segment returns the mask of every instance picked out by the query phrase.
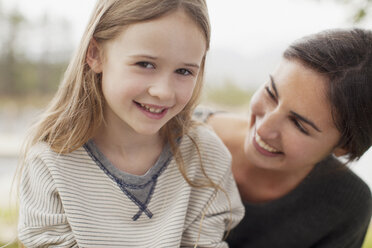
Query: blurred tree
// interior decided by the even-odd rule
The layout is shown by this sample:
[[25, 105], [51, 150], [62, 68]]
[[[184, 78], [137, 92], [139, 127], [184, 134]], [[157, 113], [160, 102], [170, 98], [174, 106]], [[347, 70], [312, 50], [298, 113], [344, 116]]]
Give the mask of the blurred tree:
[[229, 79], [225, 79], [223, 85], [217, 86], [210, 83], [211, 87], [209, 87], [209, 84], [206, 84], [206, 87], [204, 91], [204, 95], [203, 100], [208, 103], [217, 104], [233, 108], [238, 107], [242, 107], [247, 106], [253, 93], [245, 90], [241, 88], [235, 83]]
[[1, 13], [1, 23], [5, 28], [6, 32], [2, 33], [3, 39], [2, 45], [1, 62], [1, 74], [1, 78], [0, 93], [8, 93], [12, 94], [16, 93], [18, 89], [22, 87], [17, 79], [19, 75], [17, 61], [18, 52], [16, 44], [21, 26], [25, 20], [23, 16], [17, 9], [13, 9], [9, 14]]
[[[359, 23], [364, 20], [372, 14], [372, 0], [331, 0], [337, 2], [346, 6], [352, 11], [352, 21], [355, 23]], [[319, 0], [317, 1], [321, 1], [323, 0]]]
[[[16, 8], [6, 11], [2, 8], [1, 0], [0, 1], [0, 96], [33, 95], [31, 94], [41, 95], [53, 93], [56, 89], [62, 74], [66, 67], [66, 61], [54, 59], [58, 57], [52, 49], [56, 45], [51, 37], [55, 37], [57, 33], [62, 37], [68, 37], [68, 31], [60, 22], [52, 23], [47, 15], [42, 18], [39, 23], [34, 24], [27, 20]], [[61, 52], [68, 53], [69, 51], [63, 51]]]

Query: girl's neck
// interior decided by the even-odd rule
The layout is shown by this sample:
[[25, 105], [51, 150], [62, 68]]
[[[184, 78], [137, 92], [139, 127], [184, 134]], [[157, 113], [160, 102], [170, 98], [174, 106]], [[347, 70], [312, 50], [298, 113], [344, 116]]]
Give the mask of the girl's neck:
[[115, 167], [130, 174], [139, 175], [143, 175], [154, 165], [162, 151], [164, 143], [159, 133], [152, 135], [142, 135], [137, 133], [131, 128], [118, 127], [113, 125], [108, 125], [102, 124], [97, 131], [93, 139], [99, 149]]
[[132, 150], [138, 151], [143, 149], [147, 149], [149, 147], [159, 146], [163, 143], [159, 132], [155, 134], [151, 135], [143, 135], [136, 132], [134, 130], [127, 126], [126, 127], [122, 126], [108, 125], [102, 124], [99, 128], [94, 137], [94, 140], [106, 146], [114, 147], [121, 150], [126, 153]]

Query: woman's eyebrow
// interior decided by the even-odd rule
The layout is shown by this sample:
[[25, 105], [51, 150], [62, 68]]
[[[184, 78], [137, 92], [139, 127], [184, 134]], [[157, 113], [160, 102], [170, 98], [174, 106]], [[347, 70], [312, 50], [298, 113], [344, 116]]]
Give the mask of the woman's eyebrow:
[[271, 85], [274, 91], [276, 97], [279, 98], [279, 96], [275, 83], [272, 75], [269, 75], [271, 83]]
[[295, 116], [295, 117], [308, 124], [316, 130], [316, 131], [321, 132], [322, 132], [313, 122], [302, 116], [296, 113], [297, 112], [290, 111], [291, 114]]

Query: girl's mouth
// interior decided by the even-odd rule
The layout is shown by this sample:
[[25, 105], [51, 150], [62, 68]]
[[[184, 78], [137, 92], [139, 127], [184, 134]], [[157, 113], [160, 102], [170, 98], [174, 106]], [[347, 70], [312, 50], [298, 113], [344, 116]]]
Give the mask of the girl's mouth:
[[151, 112], [149, 113], [159, 114], [165, 111], [168, 108], [160, 107], [156, 107], [153, 105], [149, 105], [136, 102], [135, 102], [136, 104], [146, 111]]
[[160, 119], [164, 116], [165, 116], [169, 108], [168, 107], [153, 105], [140, 103], [135, 101], [133, 101], [138, 108], [148, 117], [152, 119]]

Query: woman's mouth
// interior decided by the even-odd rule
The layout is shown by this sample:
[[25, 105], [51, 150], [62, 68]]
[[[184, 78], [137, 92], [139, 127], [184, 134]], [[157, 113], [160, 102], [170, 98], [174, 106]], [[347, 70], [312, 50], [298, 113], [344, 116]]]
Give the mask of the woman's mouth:
[[258, 151], [262, 154], [266, 156], [276, 156], [283, 153], [278, 150], [275, 148], [269, 145], [261, 139], [261, 138], [256, 132], [255, 135], [253, 139], [253, 144]]

